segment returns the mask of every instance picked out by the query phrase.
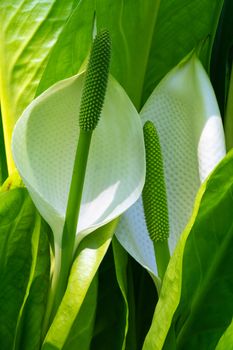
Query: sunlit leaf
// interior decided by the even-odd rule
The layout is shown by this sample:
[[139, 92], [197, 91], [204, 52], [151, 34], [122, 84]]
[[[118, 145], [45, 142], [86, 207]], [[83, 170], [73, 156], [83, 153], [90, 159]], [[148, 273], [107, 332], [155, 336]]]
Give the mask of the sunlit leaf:
[[25, 188], [20, 188], [0, 193], [0, 214], [1, 218], [0, 229], [0, 277], [1, 281], [0, 296], [0, 340], [1, 348], [11, 350], [19, 338], [17, 332], [25, 302], [28, 295], [34, 272], [38, 246], [40, 230], [40, 218], [36, 211], [34, 206]]
[[83, 64], [86, 60], [93, 40], [93, 30], [95, 14], [95, 1], [91, 0], [82, 0], [74, 10], [66, 24], [65, 24], [59, 37], [51, 52], [48, 62], [36, 91], [37, 96], [46, 90], [56, 82], [74, 75], [78, 73]]
[[58, 349], [63, 349], [63, 347], [68, 338], [70, 332], [82, 305], [92, 281], [97, 271], [102, 260], [105, 255], [110, 243], [116, 227], [117, 220], [115, 220], [105, 226], [100, 228], [93, 233], [83, 239], [78, 248], [77, 255], [72, 267], [66, 291], [64, 297], [53, 322], [47, 334], [41, 350]]
[[69, 335], [62, 350], [75, 350], [80, 349], [85, 350], [89, 350], [91, 342], [93, 336], [93, 332], [96, 315], [96, 311], [98, 290], [98, 272], [94, 278], [87, 292], [77, 316], [70, 330]]
[[215, 349], [218, 350], [232, 350], [233, 348], [233, 323], [232, 321], [226, 330], [221, 337]]
[[46, 1], [26, 0], [2, 0], [0, 3], [0, 49], [0, 95], [7, 160], [10, 173], [14, 170], [14, 165], [12, 161], [11, 148], [11, 138], [14, 125], [24, 109], [31, 102], [35, 95], [36, 89], [48, 59], [49, 54], [74, 6], [80, 1], [76, 0], [50, 0]]
[[[81, 65], [85, 59], [92, 41], [92, 36], [94, 16], [96, 27], [93, 32], [106, 28], [110, 33], [112, 44], [111, 73], [123, 87], [136, 107], [140, 107], [145, 72], [147, 67], [149, 53], [151, 46], [151, 42], [159, 6], [159, 0], [150, 1], [138, 0], [135, 7], [135, 0], [109, 2], [108, 0], [84, 0], [79, 3], [63, 30], [50, 56], [47, 67], [38, 88], [38, 93], [42, 92], [52, 84], [60, 80], [76, 74], [79, 70]], [[140, 32], [140, 36], [136, 33]]]
[[232, 193], [233, 179], [233, 153], [230, 152], [202, 185], [198, 193], [192, 217], [182, 235], [166, 272], [158, 304], [157, 304], [152, 324], [142, 350], [158, 350], [162, 348], [173, 319], [177, 341], [177, 350], [200, 348], [210, 350], [214, 349], [222, 335], [232, 320], [233, 309], [232, 298], [232, 248], [233, 240], [232, 209], [233, 201]]

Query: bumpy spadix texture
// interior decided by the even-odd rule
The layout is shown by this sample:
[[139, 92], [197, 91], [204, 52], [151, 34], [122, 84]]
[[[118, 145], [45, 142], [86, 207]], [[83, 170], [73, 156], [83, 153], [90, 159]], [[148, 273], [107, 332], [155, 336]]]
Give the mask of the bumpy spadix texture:
[[[52, 227], [57, 245], [61, 243], [61, 238], [76, 149], [80, 132], [78, 120], [81, 97], [84, 81], [84, 73], [57, 83], [32, 102], [25, 111], [17, 123], [14, 130], [12, 147], [15, 163], [38, 209], [42, 215]], [[120, 215], [123, 212], [137, 200], [143, 188], [145, 177], [145, 156], [143, 134], [140, 117], [125, 92], [117, 82], [110, 76], [106, 93], [105, 100], [98, 126], [93, 133], [88, 162], [77, 230], [77, 240]]]
[[[164, 173], [167, 195], [169, 222], [169, 249], [173, 252], [180, 235], [187, 223], [191, 215], [196, 194], [201, 183], [224, 156], [225, 152], [224, 134], [220, 114], [214, 93], [208, 77], [196, 55], [191, 55], [170, 71], [155, 89], [140, 113], [144, 124], [148, 119], [153, 122], [159, 135], [164, 167]], [[152, 242], [148, 236], [146, 225], [142, 212], [142, 199], [140, 198], [133, 207], [124, 214], [117, 232], [117, 237], [121, 243], [136, 260], [156, 275], [157, 273]]]
[[94, 40], [87, 69], [87, 73], [85, 79], [81, 101], [80, 112], [79, 119], [80, 129], [86, 131], [90, 131], [94, 130], [99, 120], [104, 101], [107, 86], [109, 67], [110, 61], [111, 45], [109, 33], [106, 30], [99, 33]]
[[152, 241], [157, 242], [165, 241], [169, 235], [169, 229], [168, 216], [166, 192], [162, 157], [159, 139], [156, 129], [151, 121], [147, 121], [143, 127], [146, 152], [146, 179], [142, 194], [144, 211], [145, 218], [148, 232]]

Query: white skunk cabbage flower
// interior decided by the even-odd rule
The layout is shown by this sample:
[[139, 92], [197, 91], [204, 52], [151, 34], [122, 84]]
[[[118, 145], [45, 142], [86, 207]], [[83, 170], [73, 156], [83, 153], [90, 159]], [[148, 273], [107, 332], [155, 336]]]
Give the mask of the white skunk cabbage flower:
[[[75, 154], [79, 135], [79, 110], [84, 77], [83, 73], [57, 83], [33, 101], [27, 108], [15, 126], [12, 143], [13, 157], [18, 170], [38, 210], [51, 227], [54, 233], [55, 243], [60, 245], [66, 210]], [[124, 90], [113, 78], [109, 77], [108, 85], [101, 117], [97, 127], [93, 133], [87, 167], [76, 237], [78, 242], [82, 237], [119, 216], [135, 202], [139, 197], [143, 187], [145, 178], [145, 155], [143, 135], [140, 117]]]
[[[223, 128], [219, 110], [209, 78], [195, 54], [191, 54], [177, 66], [169, 72], [156, 88], [145, 104], [140, 113], [143, 125], [147, 120], [152, 121], [157, 130], [160, 142], [163, 161], [165, 182], [167, 195], [169, 228], [169, 247], [172, 254], [177, 242], [191, 215], [196, 194], [200, 185], [218, 163], [225, 156], [225, 145]], [[142, 197], [123, 215], [116, 234], [118, 239], [123, 246], [139, 263], [150, 271], [153, 275], [157, 276], [157, 270], [152, 242], [149, 237], [143, 213]]]

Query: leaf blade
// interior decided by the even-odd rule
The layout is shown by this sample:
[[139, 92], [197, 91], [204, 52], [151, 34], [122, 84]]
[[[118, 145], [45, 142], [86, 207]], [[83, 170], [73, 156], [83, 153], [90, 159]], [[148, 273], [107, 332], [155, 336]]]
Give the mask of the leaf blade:
[[58, 349], [62, 349], [69, 335], [72, 326], [79, 312], [89, 287], [104, 256], [108, 248], [118, 220], [116, 220], [100, 228], [95, 232], [86, 237], [80, 244], [78, 249], [77, 256], [73, 264], [66, 292], [53, 322], [47, 334], [41, 350]]
[[34, 269], [40, 225], [38, 216], [30, 198], [25, 189], [20, 188], [7, 192], [0, 193], [1, 229], [0, 248], [1, 252], [0, 265], [1, 284], [0, 297], [1, 302], [0, 305], [0, 344], [6, 349], [11, 349], [14, 345], [18, 338], [17, 332], [22, 312], [29, 290]]
[[[169, 264], [162, 288], [160, 298], [156, 308], [151, 328], [144, 343], [143, 350], [161, 349], [164, 343], [171, 324], [173, 320], [178, 340], [178, 349], [196, 349], [196, 346], [201, 346], [206, 349], [212, 349], [217, 343], [221, 335], [232, 320], [232, 293], [228, 293], [227, 283], [231, 284], [229, 270], [230, 266], [229, 262], [232, 258], [228, 241], [233, 239], [233, 232], [232, 219], [229, 209], [232, 205], [232, 186], [233, 182], [232, 169], [233, 152], [230, 152], [202, 185], [199, 191], [191, 220], [184, 231]], [[217, 279], [205, 281], [205, 276], [212, 272], [216, 273], [217, 269], [221, 267], [223, 262], [227, 268], [217, 275]], [[197, 262], [196, 250], [193, 245], [195, 235], [198, 240], [199, 262]], [[222, 245], [222, 252], [215, 254], [221, 241]], [[224, 206], [220, 218], [219, 211], [219, 206]], [[207, 225], [214, 218], [214, 224]], [[221, 303], [216, 303], [216, 298], [221, 300]], [[202, 274], [200, 268], [200, 262], [203, 269]], [[224, 233], [228, 233], [228, 237], [224, 237]], [[215, 236], [216, 232], [216, 228], [219, 235]], [[214, 283], [216, 290], [212, 288]], [[192, 260], [191, 265], [187, 265]], [[217, 313], [220, 317], [215, 317]]]
[[177, 64], [187, 54], [202, 41], [208, 39], [202, 50], [202, 62], [208, 71], [212, 45], [218, 21], [223, 4], [223, 0], [219, 1], [203, 0], [198, 0], [194, 2], [190, 2], [186, 0], [177, 0], [172, 2], [161, 1], [157, 22], [155, 27], [145, 80], [143, 91], [143, 104], [144, 104], [154, 88], [168, 71]]
[[27, 0], [8, 1], [2, 0], [0, 6], [0, 74], [1, 78], [0, 83], [0, 94], [7, 162], [10, 175], [15, 167], [12, 159], [11, 150], [11, 138], [14, 125], [17, 120], [24, 109], [31, 101], [35, 94], [36, 88], [46, 64], [51, 48], [56, 41], [67, 18], [72, 10], [73, 6], [78, 0], [67, 0], [69, 1], [57, 0], [43, 1], [39, 3], [34, 0], [27, 1]]

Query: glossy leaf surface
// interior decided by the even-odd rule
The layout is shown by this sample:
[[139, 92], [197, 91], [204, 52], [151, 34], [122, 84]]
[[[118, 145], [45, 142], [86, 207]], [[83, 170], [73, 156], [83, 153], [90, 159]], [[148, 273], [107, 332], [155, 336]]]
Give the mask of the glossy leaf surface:
[[20, 344], [19, 349], [35, 350], [39, 350], [41, 345], [42, 337], [43, 322], [46, 308], [47, 304], [47, 299], [50, 282], [50, 250], [47, 233], [50, 229], [46, 223], [42, 221], [36, 264], [35, 270], [32, 282], [27, 300], [25, 306], [23, 313], [22, 320], [22, 326]]
[[10, 173], [14, 170], [10, 146], [13, 127], [22, 112], [35, 96], [35, 92], [48, 59], [49, 54], [74, 6], [78, 3], [78, 0], [52, 0], [46, 1], [24, 0], [8, 1], [3, 0], [0, 4], [0, 74], [1, 78], [0, 83], [0, 95], [7, 160]]
[[79, 312], [73, 324], [66, 342], [62, 350], [75, 350], [80, 349], [85, 350], [89, 350], [91, 342], [93, 336], [93, 332], [96, 315], [97, 298], [98, 290], [98, 272], [92, 281], [88, 290]]
[[[119, 287], [122, 286], [117, 278], [115, 269], [117, 268], [116, 261], [113, 256], [113, 252], [114, 246], [112, 245], [109, 249], [98, 271], [99, 277], [98, 301], [95, 325], [93, 337], [91, 344], [91, 349], [102, 350], [112, 349], [117, 350], [125, 349], [125, 343], [127, 324], [127, 314], [125, 306], [125, 300]], [[125, 260], [123, 259], [121, 267], [124, 269]]]
[[224, 159], [200, 188], [192, 217], [182, 235], [167, 270], [161, 292], [159, 301], [156, 308], [151, 328], [144, 344], [143, 350], [161, 349], [166, 338], [170, 325], [173, 319], [177, 340], [177, 349], [197, 349], [198, 347], [209, 350], [215, 348], [221, 336], [231, 322], [233, 310], [232, 301], [232, 280], [231, 275], [233, 230], [231, 209], [233, 204], [232, 190], [233, 182], [233, 155], [231, 151]]
[[197, 0], [193, 1], [185, 0], [175, 0], [173, 1], [161, 1], [158, 17], [154, 32], [144, 83], [144, 91], [142, 101], [143, 105], [146, 101], [159, 81], [193, 49], [201, 45], [201, 60], [206, 70], [209, 70], [209, 64], [212, 46], [221, 11], [223, 4], [223, 0]]
[[86, 296], [87, 292], [96, 273], [102, 260], [105, 255], [108, 248], [117, 223], [116, 220], [100, 228], [82, 240], [77, 251], [77, 256], [73, 264], [69, 278], [68, 285], [64, 297], [53, 322], [47, 334], [41, 350], [59, 349], [63, 349], [63, 347], [68, 338], [70, 332]]
[[0, 214], [1, 218], [0, 229], [0, 277], [1, 281], [0, 296], [0, 344], [2, 349], [11, 350], [18, 339], [18, 334], [16, 339], [16, 335], [22, 312], [29, 290], [34, 271], [39, 239], [40, 227], [40, 219], [32, 202], [26, 190], [22, 188], [11, 190], [0, 193]]

